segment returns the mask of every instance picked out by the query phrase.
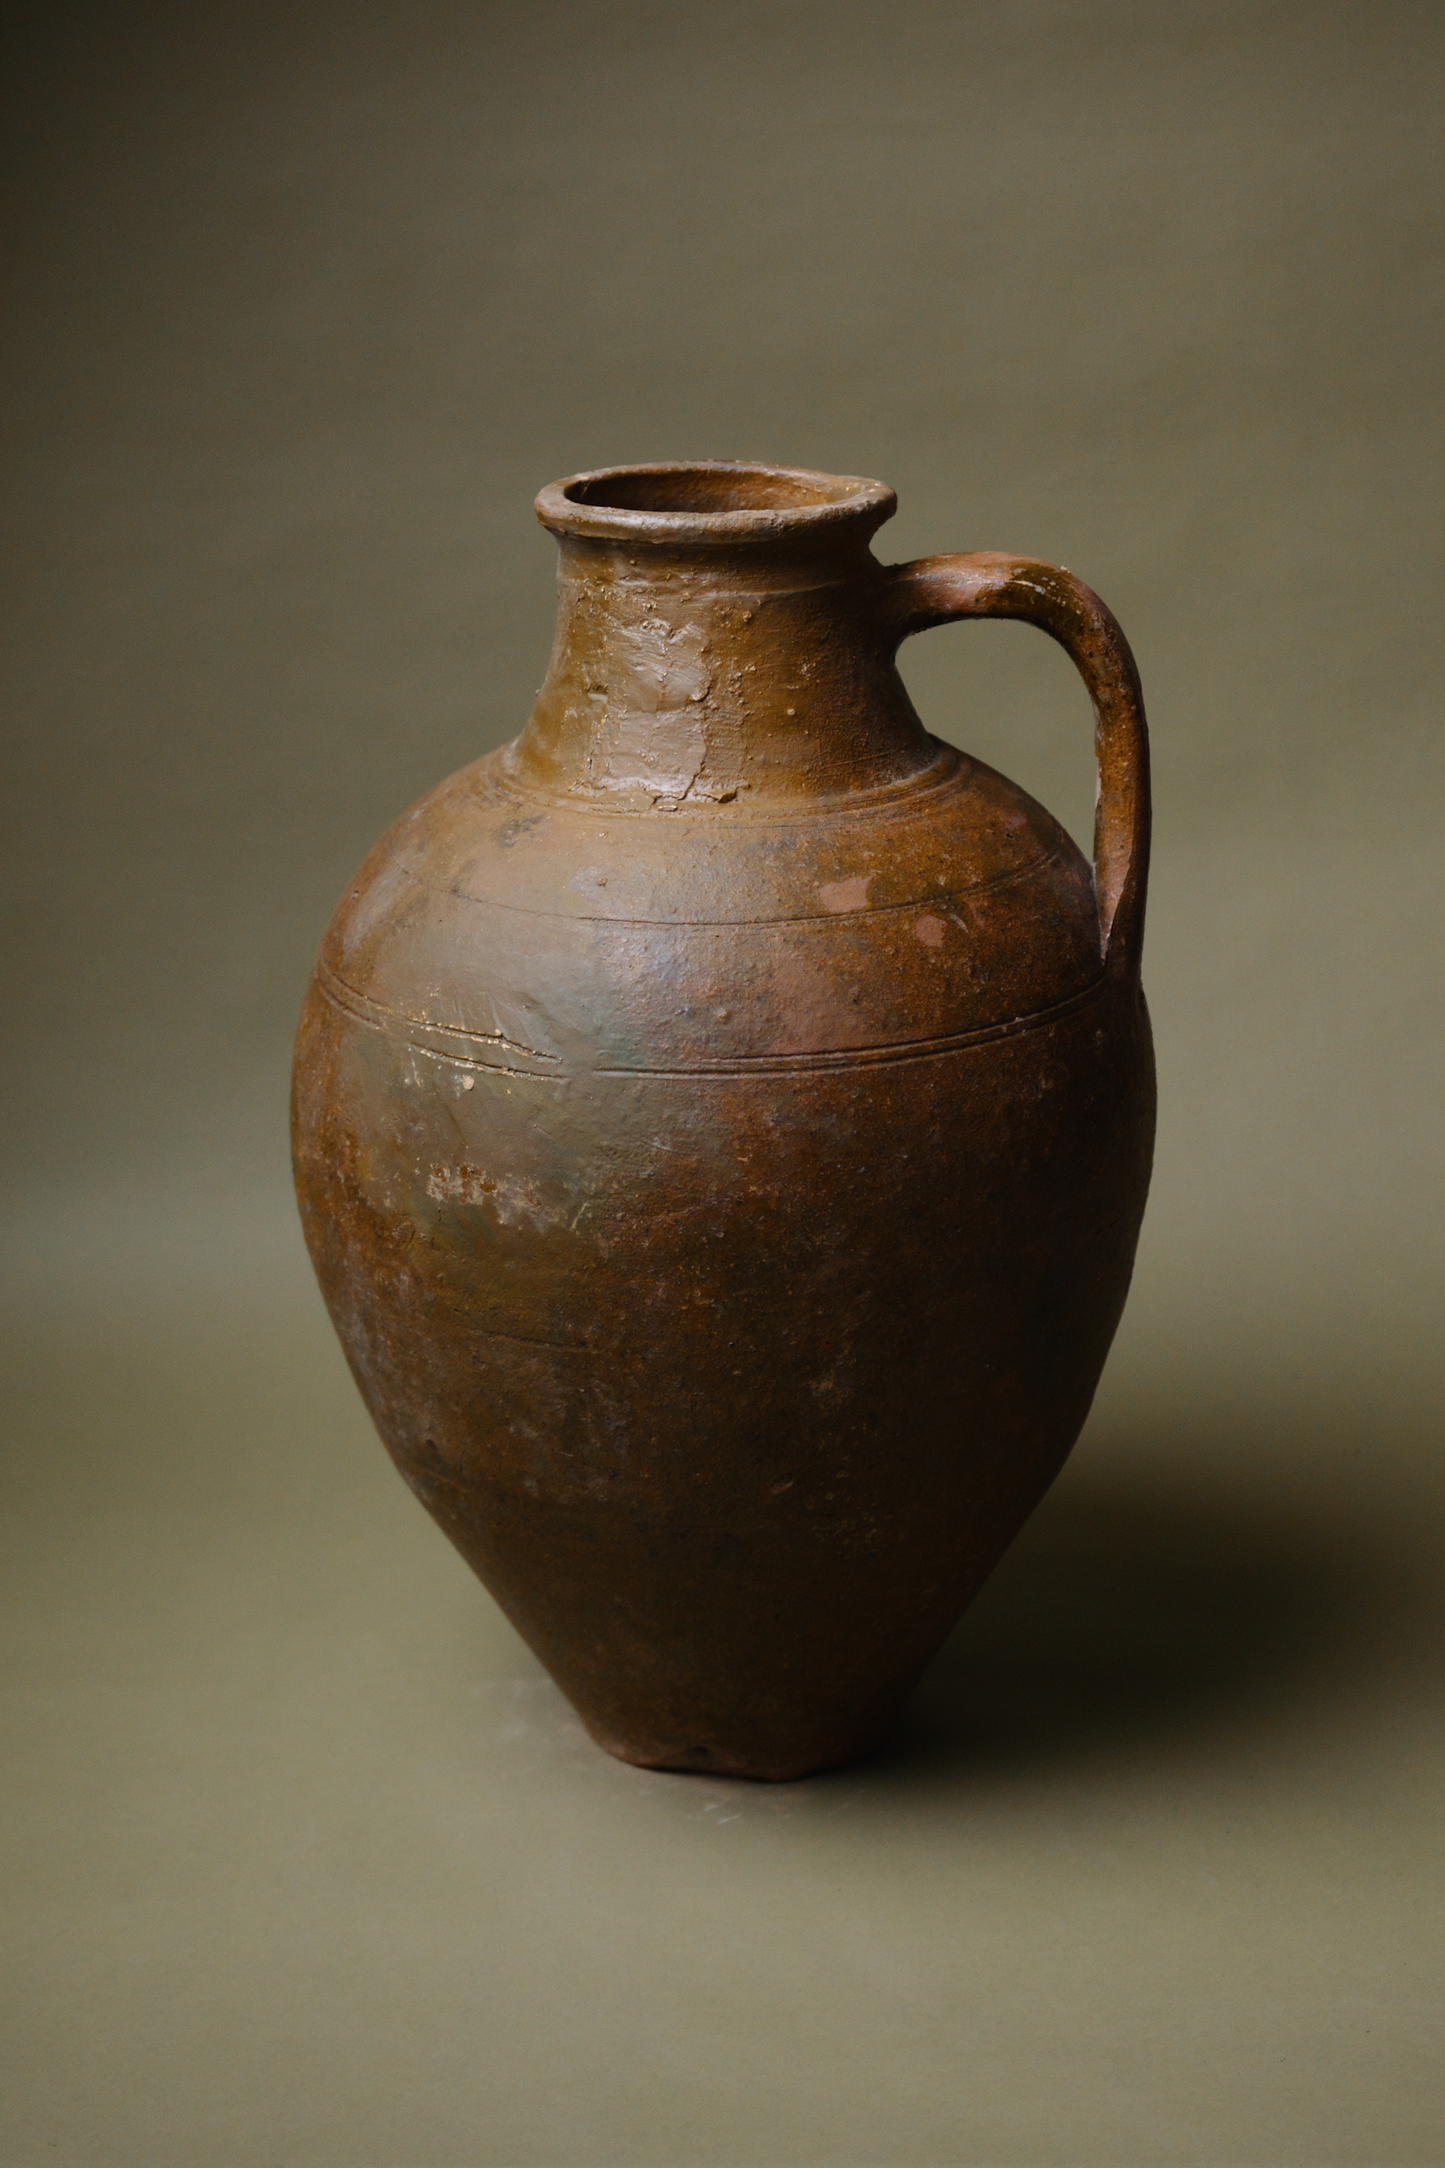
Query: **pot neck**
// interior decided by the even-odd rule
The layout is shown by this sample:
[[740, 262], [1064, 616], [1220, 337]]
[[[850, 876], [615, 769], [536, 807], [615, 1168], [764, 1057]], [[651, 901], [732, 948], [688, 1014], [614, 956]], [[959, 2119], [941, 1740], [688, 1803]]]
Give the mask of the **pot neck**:
[[[505, 759], [520, 787], [625, 811], [757, 807], [886, 787], [928, 766], [936, 755], [893, 666], [894, 645], [881, 604], [885, 572], [867, 545], [895, 501], [885, 485], [782, 469], [713, 466], [616, 470], [551, 486], [538, 497], [538, 513], [560, 544], [558, 626], [550, 667], [527, 728]], [[647, 502], [597, 502], [604, 494]]]

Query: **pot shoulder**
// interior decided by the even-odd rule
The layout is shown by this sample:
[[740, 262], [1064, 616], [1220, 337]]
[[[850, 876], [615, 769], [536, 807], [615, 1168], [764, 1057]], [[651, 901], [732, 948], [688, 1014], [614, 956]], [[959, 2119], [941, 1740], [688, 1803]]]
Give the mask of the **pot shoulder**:
[[922, 774], [890, 790], [756, 811], [745, 803], [619, 812], [602, 792], [555, 799], [527, 798], [507, 782], [504, 756], [492, 755], [453, 775], [411, 809], [380, 842], [349, 887], [323, 945], [319, 979], [332, 997], [474, 1045], [469, 1057], [531, 1072], [718, 1062], [778, 1061], [944, 1040], [1012, 1025], [1083, 996], [1101, 974], [1092, 870], [1060, 825], [1019, 787], [941, 744]]

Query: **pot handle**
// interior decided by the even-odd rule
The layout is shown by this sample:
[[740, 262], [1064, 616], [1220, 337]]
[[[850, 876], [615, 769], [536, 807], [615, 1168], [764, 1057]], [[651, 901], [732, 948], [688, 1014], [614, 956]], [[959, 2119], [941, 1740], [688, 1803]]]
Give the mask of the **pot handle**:
[[939, 555], [888, 568], [885, 612], [896, 645], [912, 634], [961, 617], [1019, 617], [1040, 627], [1062, 645], [1079, 670], [1094, 704], [1096, 761], [1095, 880], [1102, 956], [1110, 973], [1138, 973], [1143, 928], [1151, 823], [1148, 739], [1139, 676], [1130, 647], [1115, 618], [1099, 596], [1064, 569], [1037, 559], [989, 551], [960, 555]]

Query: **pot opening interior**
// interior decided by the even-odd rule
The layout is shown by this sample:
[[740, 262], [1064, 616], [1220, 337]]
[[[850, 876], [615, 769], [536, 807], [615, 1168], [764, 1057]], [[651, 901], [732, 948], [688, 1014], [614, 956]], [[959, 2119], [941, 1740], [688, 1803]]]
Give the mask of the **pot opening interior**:
[[595, 476], [570, 484], [564, 493], [571, 502], [609, 508], [659, 513], [718, 514], [802, 509], [838, 503], [856, 492], [857, 482], [840, 479], [830, 487], [829, 478], [810, 474], [740, 466], [735, 468], [681, 466], [659, 470], [634, 470]]

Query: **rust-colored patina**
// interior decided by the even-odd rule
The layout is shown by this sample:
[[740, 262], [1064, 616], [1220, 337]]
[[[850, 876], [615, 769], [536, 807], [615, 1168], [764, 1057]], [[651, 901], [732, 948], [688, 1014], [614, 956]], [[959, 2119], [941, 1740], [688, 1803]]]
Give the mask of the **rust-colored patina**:
[[[523, 735], [443, 783], [400, 819], [358, 872], [328, 931], [301, 1022], [295, 1074], [295, 1162], [305, 1236], [365, 1402], [401, 1470], [607, 1749], [638, 1764], [781, 1779], [857, 1757], [885, 1735], [916, 1679], [1063, 1462], [1084, 1420], [1126, 1296], [1151, 1164], [1154, 1070], [1139, 973], [1149, 822], [1146, 736], [1137, 676], [1123, 634], [1098, 598], [1058, 567], [990, 552], [884, 567], [868, 545], [896, 501], [882, 483], [790, 469], [713, 463], [587, 473], [543, 490], [537, 512], [561, 543], [559, 628], [548, 677]], [[955, 617], [1025, 617], [1066, 646], [1096, 704], [1099, 795], [1095, 868], [1020, 788], [926, 734], [894, 668], [902, 638]]]

